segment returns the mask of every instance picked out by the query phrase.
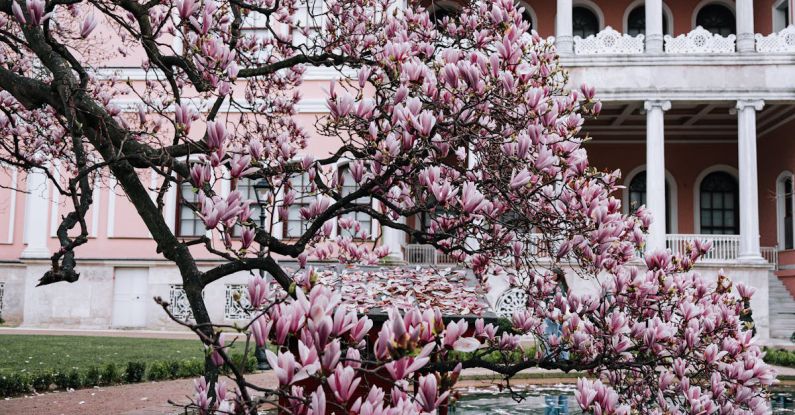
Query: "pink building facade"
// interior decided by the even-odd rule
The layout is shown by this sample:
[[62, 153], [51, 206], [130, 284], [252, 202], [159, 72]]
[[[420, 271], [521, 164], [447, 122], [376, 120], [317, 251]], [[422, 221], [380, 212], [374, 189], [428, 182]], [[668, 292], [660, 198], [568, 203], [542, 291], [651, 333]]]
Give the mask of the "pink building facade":
[[[795, 329], [795, 237], [793, 183], [795, 168], [795, 37], [795, 0], [640, 0], [598, 1], [583, 0], [519, 1], [532, 25], [542, 36], [554, 38], [573, 87], [585, 82], [595, 86], [605, 108], [598, 119], [587, 121], [584, 133], [592, 136], [588, 149], [592, 166], [607, 170], [622, 169], [626, 187], [621, 196], [627, 211], [645, 203], [657, 218], [649, 238], [649, 248], [683, 249], [686, 240], [712, 239], [715, 249], [699, 268], [708, 276], [722, 271], [757, 288], [753, 314], [762, 337], [789, 337]], [[58, 246], [55, 235], [58, 220], [67, 207], [41, 173], [23, 174], [7, 168], [0, 171], [0, 312], [8, 324], [39, 327], [176, 329], [150, 299], [156, 295], [170, 300], [176, 313], [188, 313], [175, 267], [162, 259], [141, 220], [112, 179], [97, 188], [88, 223], [91, 241], [77, 250], [81, 277], [78, 283], [34, 287], [48, 266], [48, 257]], [[327, 114], [323, 89], [340, 73], [324, 68], [311, 68], [307, 73], [297, 117], [310, 132], [316, 119]], [[390, 246], [392, 261], [445, 266], [446, 258], [394, 231], [382, 231], [376, 222], [368, 221], [373, 237]], [[164, 197], [166, 220], [179, 236], [187, 238], [205, 233], [202, 223], [179, 204], [193, 193], [172, 188]], [[205, 293], [216, 321], [234, 321], [238, 316], [230, 296], [245, 283], [247, 275], [238, 275], [208, 288]], [[127, 59], [108, 69], [138, 83], [146, 79], [135, 60]], [[322, 157], [337, 148], [331, 139], [314, 137], [307, 150]], [[434, 13], [455, 13], [457, 2], [439, 0], [431, 6]], [[215, 259], [196, 245], [196, 252], [210, 267]], [[133, 98], [117, 103], [124, 108], [134, 109]], [[282, 226], [283, 237], [289, 237], [292, 222]], [[159, 185], [153, 176], [151, 184], [153, 198]], [[490, 298], [496, 307], [502, 292]], [[419, 218], [412, 224], [423, 226]]]

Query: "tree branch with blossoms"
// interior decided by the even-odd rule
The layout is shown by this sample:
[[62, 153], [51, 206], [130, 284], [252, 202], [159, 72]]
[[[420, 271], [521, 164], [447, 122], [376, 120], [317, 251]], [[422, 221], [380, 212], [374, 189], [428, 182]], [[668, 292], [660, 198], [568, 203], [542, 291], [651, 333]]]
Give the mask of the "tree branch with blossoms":
[[[47, 178], [67, 195], [72, 206], [57, 228], [60, 247], [41, 283], [79, 282], [78, 246], [90, 246], [85, 220], [95, 184], [112, 177], [135, 208], [164, 258], [177, 266], [195, 322], [179, 321], [194, 331], [208, 349], [205, 374], [190, 405], [203, 413], [255, 413], [263, 405], [276, 405], [283, 413], [434, 413], [450, 406], [452, 389], [463, 368], [484, 367], [509, 378], [529, 367], [585, 372], [577, 391], [577, 402], [586, 413], [762, 413], [767, 407], [767, 388], [776, 380], [743, 320], [752, 290], [723, 277], [714, 282], [697, 274], [692, 266], [710, 247], [695, 240], [688, 253], [650, 252], [637, 262], [651, 218], [644, 208], [626, 217], [617, 198], [620, 173], [600, 171], [589, 165], [582, 126], [602, 108], [591, 86], [571, 87], [551, 41], [532, 32], [512, 0], [472, 1], [459, 14], [434, 21], [422, 5], [389, 0], [329, 0], [322, 3], [311, 0], [23, 1], [0, 0], [0, 161], [30, 174], [58, 168]], [[483, 312], [479, 291], [451, 274], [425, 270], [345, 272], [333, 278], [306, 264], [336, 258], [347, 264], [379, 264], [390, 252], [351, 214], [377, 221], [380, 233], [389, 228], [451, 256], [483, 285], [498, 277], [527, 294], [526, 308], [505, 322], [445, 316]], [[251, 273], [247, 297], [252, 318], [242, 327], [212, 321], [201, 290], [239, 273]], [[228, 357], [225, 335], [240, 334], [266, 351], [279, 383], [273, 388], [253, 385]], [[331, 67], [341, 75], [327, 87], [328, 116], [318, 117], [312, 132], [301, 127], [297, 110], [306, 71], [311, 66]], [[186, 184], [194, 189], [196, 202], [184, 202], [200, 219], [211, 236], [189, 238], [178, 235], [164, 216], [165, 194]], [[266, 180], [275, 190], [263, 207], [268, 223], [260, 229], [252, 219], [252, 202], [240, 190], [243, 180]], [[454, 300], [447, 309], [398, 295], [395, 280], [447, 293]], [[562, 289], [561, 278], [588, 278], [599, 288], [591, 294]], [[116, 62], [139, 59], [144, 79], [131, 79], [113, 69]], [[330, 154], [310, 154], [309, 141], [319, 139], [339, 144]], [[279, 230], [297, 213], [306, 226], [285, 237]], [[197, 266], [197, 248], [221, 262], [207, 271]], [[234, 392], [218, 379], [218, 367], [230, 365]], [[267, 270], [278, 286], [268, 287], [254, 272]], [[392, 301], [377, 301], [385, 319], [375, 322], [374, 297]], [[535, 355], [522, 349], [522, 338], [535, 342]], [[502, 358], [495, 362], [484, 358], [495, 350]], [[284, 265], [287, 258], [296, 260], [298, 270]], [[426, 227], [411, 226], [417, 217]]]

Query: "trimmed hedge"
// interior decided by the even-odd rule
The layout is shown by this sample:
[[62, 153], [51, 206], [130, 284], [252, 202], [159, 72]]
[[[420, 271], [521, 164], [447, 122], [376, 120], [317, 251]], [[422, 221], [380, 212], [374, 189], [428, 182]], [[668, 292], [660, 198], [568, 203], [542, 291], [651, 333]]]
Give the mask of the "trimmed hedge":
[[[11, 373], [0, 373], [0, 397], [4, 397], [32, 393], [40, 393], [48, 391], [54, 388], [64, 390], [84, 387], [105, 386], [127, 383], [137, 383], [146, 380], [154, 381], [201, 376], [204, 372], [204, 361], [200, 359], [190, 359], [186, 360], [155, 361], [149, 364], [138, 361], [131, 361], [122, 367], [112, 362], [100, 367], [92, 366], [82, 371], [75, 368], [71, 368], [52, 372], [30, 373], [25, 372]], [[245, 371], [252, 371], [256, 366], [256, 360], [253, 356], [248, 359]], [[242, 355], [235, 355], [231, 357], [237, 361], [242, 360]]]
[[782, 349], [772, 349], [764, 348], [766, 353], [764, 359], [765, 362], [771, 364], [781, 366], [791, 367], [795, 367], [795, 351], [790, 351]]

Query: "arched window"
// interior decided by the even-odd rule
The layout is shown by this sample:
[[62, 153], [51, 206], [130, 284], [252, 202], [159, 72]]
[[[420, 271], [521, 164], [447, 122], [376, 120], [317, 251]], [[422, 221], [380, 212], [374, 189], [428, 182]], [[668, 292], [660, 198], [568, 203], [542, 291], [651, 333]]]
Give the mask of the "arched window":
[[585, 38], [591, 35], [595, 35], [600, 30], [598, 17], [593, 11], [586, 7], [576, 6], [572, 10], [572, 18], [573, 36], [578, 36], [582, 38]]
[[795, 249], [795, 228], [793, 222], [794, 211], [795, 209], [793, 191], [793, 177], [791, 173], [786, 173], [779, 176], [777, 183], [777, 190], [779, 238], [779, 248], [787, 250], [791, 249]]
[[522, 17], [525, 22], [529, 23], [528, 32], [536, 28], [535, 17], [533, 11], [529, 5], [522, 1], [516, 1], [517, 7], [523, 9], [522, 13]]
[[701, 27], [714, 34], [718, 34], [722, 36], [727, 36], [731, 34], [736, 34], [736, 23], [735, 16], [732, 10], [725, 6], [720, 4], [710, 4], [701, 8], [698, 12], [696, 19], [696, 25]]
[[719, 171], [711, 173], [702, 180], [700, 187], [700, 234], [739, 234], [739, 193], [737, 180], [728, 173]]
[[[628, 188], [629, 197], [628, 202], [629, 213], [633, 213], [641, 206], [646, 205], [647, 200], [646, 191], [646, 172], [642, 171], [634, 176], [631, 181]], [[665, 188], [666, 214], [666, 233], [672, 233], [671, 220], [672, 216], [671, 195], [670, 187], [668, 182], [666, 179]]]
[[452, 4], [442, 3], [444, 4], [436, 4], [433, 8], [428, 10], [429, 17], [431, 21], [438, 25], [443, 21], [445, 17], [455, 18], [460, 13], [460, 9]]
[[[629, 14], [627, 18], [627, 32], [629, 35], [636, 36], [640, 34], [645, 34], [645, 7], [641, 5], [633, 9]], [[663, 19], [662, 26], [664, 35], [670, 34], [667, 15], [663, 12]]]

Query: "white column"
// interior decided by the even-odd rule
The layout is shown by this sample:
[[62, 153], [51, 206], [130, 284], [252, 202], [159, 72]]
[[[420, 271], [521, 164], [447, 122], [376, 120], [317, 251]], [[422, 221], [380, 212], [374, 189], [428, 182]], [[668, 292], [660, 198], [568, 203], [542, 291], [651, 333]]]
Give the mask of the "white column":
[[756, 142], [757, 138], [756, 129], [756, 111], [760, 111], [764, 105], [764, 100], [739, 100], [736, 105], [738, 120], [738, 166], [740, 181], [739, 192], [740, 226], [740, 244], [739, 257], [740, 261], [757, 262], [763, 262], [760, 249], [760, 233], [759, 229], [757, 155]]
[[654, 101], [646, 101], [644, 106], [646, 111], [647, 123], [646, 149], [647, 153], [646, 178], [647, 182], [646, 191], [646, 205], [653, 217], [646, 243], [647, 252], [659, 249], [666, 249], [666, 215], [665, 182], [664, 125], [664, 112], [671, 108], [671, 101]]
[[663, 52], [663, 13], [662, 0], [645, 0], [645, 31], [646, 51], [647, 53], [658, 54]]
[[[383, 228], [383, 244], [389, 247], [390, 252], [387, 260], [391, 262], [404, 262], [404, 256], [402, 248], [405, 244], [406, 235], [403, 231], [385, 226]], [[405, 217], [400, 217], [396, 222], [404, 224], [406, 220]]]
[[788, 15], [785, 23], [786, 25], [790, 25], [795, 24], [795, 0], [788, 0]]
[[573, 30], [572, 25], [572, 0], [557, 0], [556, 29], [556, 42], [557, 50], [560, 55], [569, 55], [573, 53], [573, 38], [572, 34]]
[[21, 254], [22, 258], [32, 259], [43, 258], [49, 258], [50, 254], [47, 244], [48, 233], [47, 224], [48, 224], [49, 200], [48, 183], [46, 174], [41, 169], [35, 169], [28, 172], [27, 177], [27, 192], [24, 222], [24, 234], [27, 242], [27, 246]]
[[736, 4], [737, 16], [736, 20], [737, 42], [737, 51], [742, 53], [755, 52], [754, 26], [754, 21], [753, 0], [737, 0]]

